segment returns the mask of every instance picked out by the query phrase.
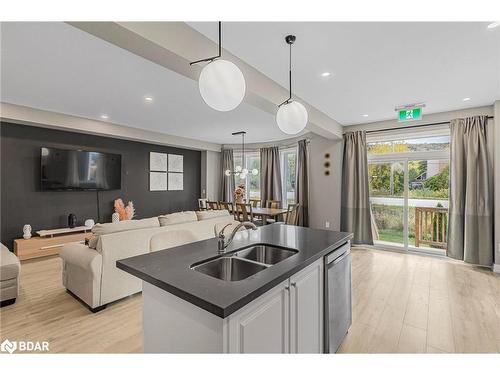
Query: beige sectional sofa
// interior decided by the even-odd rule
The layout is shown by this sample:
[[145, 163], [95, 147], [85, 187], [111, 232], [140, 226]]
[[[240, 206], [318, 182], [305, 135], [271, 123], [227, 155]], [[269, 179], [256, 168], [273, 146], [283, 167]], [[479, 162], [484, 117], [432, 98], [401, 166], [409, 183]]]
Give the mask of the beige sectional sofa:
[[62, 282], [68, 291], [86, 304], [94, 312], [101, 310], [109, 303], [142, 291], [142, 284], [141, 280], [116, 268], [116, 261], [122, 259], [150, 252], [177, 246], [214, 237], [214, 226], [221, 227], [229, 223], [238, 224], [228, 211], [191, 211], [138, 220], [133, 220], [116, 223], [96, 224], [92, 230], [94, 236], [88, 245], [74, 243], [65, 245], [60, 254], [63, 264]]

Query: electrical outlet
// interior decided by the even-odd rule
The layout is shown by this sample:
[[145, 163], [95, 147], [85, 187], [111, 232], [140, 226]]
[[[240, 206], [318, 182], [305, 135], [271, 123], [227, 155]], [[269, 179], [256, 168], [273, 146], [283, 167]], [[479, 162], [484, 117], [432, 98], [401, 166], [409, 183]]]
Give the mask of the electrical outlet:
[[330, 222], [329, 221], [325, 221], [325, 228], [330, 228]]

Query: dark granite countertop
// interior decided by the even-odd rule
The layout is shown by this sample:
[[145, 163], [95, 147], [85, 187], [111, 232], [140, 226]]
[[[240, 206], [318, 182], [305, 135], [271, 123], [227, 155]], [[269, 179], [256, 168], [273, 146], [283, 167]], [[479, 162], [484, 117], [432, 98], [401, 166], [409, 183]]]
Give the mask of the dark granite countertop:
[[223, 281], [191, 269], [192, 264], [217, 256], [217, 238], [210, 239], [117, 261], [117, 267], [137, 277], [185, 300], [222, 318], [227, 317], [264, 293], [323, 256], [345, 243], [353, 237], [351, 233], [322, 230], [292, 226], [276, 223], [253, 230], [239, 232], [227, 249], [228, 253], [253, 244], [266, 244], [297, 249], [298, 253], [241, 281]]

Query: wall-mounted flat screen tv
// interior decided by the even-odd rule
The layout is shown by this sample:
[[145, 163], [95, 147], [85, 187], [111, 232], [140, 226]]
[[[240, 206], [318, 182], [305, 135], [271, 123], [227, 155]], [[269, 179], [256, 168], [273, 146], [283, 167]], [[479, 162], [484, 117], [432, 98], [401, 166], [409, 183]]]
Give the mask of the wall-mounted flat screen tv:
[[80, 191], [87, 190], [117, 190], [121, 188], [121, 155], [88, 151], [60, 149], [41, 147], [41, 191], [60, 190]]

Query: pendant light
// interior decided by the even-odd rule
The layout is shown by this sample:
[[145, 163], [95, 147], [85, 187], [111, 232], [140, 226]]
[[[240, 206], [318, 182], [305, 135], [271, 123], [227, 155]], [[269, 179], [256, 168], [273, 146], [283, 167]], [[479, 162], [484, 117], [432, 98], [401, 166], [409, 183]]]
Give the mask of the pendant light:
[[237, 135], [241, 135], [242, 137], [242, 166], [236, 166], [234, 171], [232, 171], [228, 169], [225, 171], [225, 176], [229, 176], [233, 175], [238, 176], [243, 180], [246, 178], [249, 173], [250, 173], [255, 176], [259, 173], [257, 169], [253, 169], [249, 172], [246, 165], [245, 150], [245, 138], [246, 132], [244, 131], [238, 131], [240, 132], [236, 132], [232, 133], [233, 136]]
[[308, 118], [308, 114], [306, 108], [299, 102], [292, 100], [292, 70], [291, 66], [292, 56], [292, 45], [297, 38], [293, 35], [286, 35], [285, 40], [290, 47], [289, 60], [289, 98], [279, 105], [276, 119], [278, 126], [284, 133], [292, 135], [296, 134], [302, 131], [307, 124]]
[[204, 62], [209, 62], [203, 67], [198, 80], [200, 94], [207, 105], [218, 111], [229, 111], [235, 109], [242, 101], [245, 95], [246, 85], [244, 77], [240, 69], [233, 63], [227, 60], [220, 59], [222, 51], [221, 34], [221, 22], [219, 22], [218, 52], [217, 56], [196, 61], [189, 63], [192, 65]]

